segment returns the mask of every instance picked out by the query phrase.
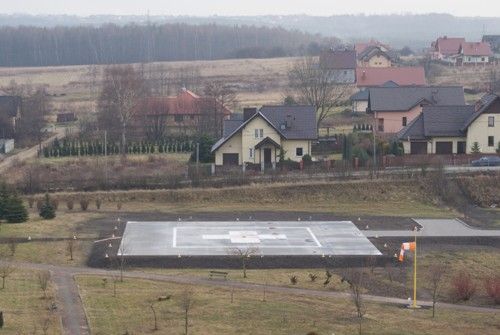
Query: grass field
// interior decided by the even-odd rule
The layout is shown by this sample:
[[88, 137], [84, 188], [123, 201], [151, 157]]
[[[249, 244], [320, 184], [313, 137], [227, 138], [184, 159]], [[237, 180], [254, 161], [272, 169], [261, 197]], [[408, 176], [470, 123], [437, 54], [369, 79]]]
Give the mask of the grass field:
[[[230, 290], [198, 286], [193, 287], [142, 280], [127, 279], [122, 283], [117, 283], [117, 295], [113, 296], [113, 286], [110, 280], [105, 288], [101, 277], [84, 276], [76, 278], [89, 320], [91, 329], [94, 334], [153, 333], [153, 315], [150, 307], [152, 302], [157, 314], [159, 333], [182, 334], [184, 321], [181, 305], [182, 296], [186, 290], [191, 292], [192, 302], [189, 325], [190, 334], [304, 334], [310, 331], [316, 331], [320, 334], [352, 334], [357, 332], [358, 324], [353, 305], [346, 299], [307, 298], [302, 296], [282, 295], [267, 293], [263, 302], [264, 294], [239, 289], [234, 291], [232, 303]], [[496, 334], [500, 320], [500, 314], [480, 314], [440, 309], [437, 319], [432, 319], [429, 310], [412, 311], [395, 306], [369, 303], [366, 306], [367, 313], [363, 324], [364, 334]], [[158, 302], [157, 297], [171, 295], [170, 300]]]
[[3, 311], [4, 317], [4, 326], [0, 331], [1, 335], [34, 334], [39, 334], [56, 335], [61, 334], [61, 323], [59, 317], [53, 312], [49, 311], [49, 307], [53, 299], [53, 292], [49, 287], [47, 298], [44, 298], [44, 294], [38, 285], [37, 272], [32, 271], [16, 270], [6, 279], [5, 289], [0, 289], [0, 311]]

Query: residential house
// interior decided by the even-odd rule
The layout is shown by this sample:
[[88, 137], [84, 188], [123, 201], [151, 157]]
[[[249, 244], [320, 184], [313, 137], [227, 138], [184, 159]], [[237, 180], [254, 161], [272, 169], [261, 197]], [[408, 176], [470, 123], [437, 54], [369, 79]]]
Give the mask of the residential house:
[[500, 143], [500, 97], [493, 94], [487, 94], [475, 105], [424, 106], [422, 113], [396, 135], [403, 143], [405, 154], [458, 154], [471, 153], [473, 145], [477, 142], [479, 149], [482, 153], [495, 153]]
[[398, 85], [402, 86], [415, 85], [426, 85], [425, 72], [423, 67], [358, 67], [356, 70], [356, 84], [358, 88], [376, 87], [380, 86], [389, 81], [392, 81]]
[[377, 45], [372, 45], [367, 47], [361, 52], [357, 54], [357, 62], [358, 66], [363, 67], [391, 67], [398, 56], [392, 50], [386, 50], [382, 47]]
[[356, 51], [352, 50], [347, 50], [327, 50], [323, 51], [320, 55], [320, 68], [328, 70], [331, 80], [336, 83], [347, 84], [353, 84], [356, 79], [355, 73], [356, 69]]
[[365, 42], [361, 42], [355, 43], [355, 47], [354, 48], [356, 52], [358, 55], [364, 52], [367, 48], [372, 47], [377, 47], [381, 50], [385, 52], [389, 52], [390, 48], [389, 46], [378, 41], [373, 39], [369, 40], [371, 41]]
[[463, 42], [460, 47], [459, 53], [456, 57], [456, 65], [485, 65], [493, 61], [493, 56], [494, 56], [489, 43], [485, 42]]
[[399, 87], [375, 87], [369, 89], [368, 113], [373, 114], [375, 130], [380, 133], [397, 133], [406, 126], [414, 119], [421, 114], [423, 107], [429, 105], [435, 106], [444, 105], [465, 105], [464, 92], [462, 87], [454, 86], [401, 86]]
[[189, 135], [195, 133], [200, 127], [220, 129], [219, 136], [222, 132], [222, 126], [223, 120], [228, 119], [232, 112], [219, 101], [211, 97], [206, 97], [200, 96], [187, 89], [182, 89], [180, 93], [176, 96], [170, 97], [149, 97], [138, 107], [142, 110], [137, 113], [138, 117], [137, 123], [151, 124], [154, 126], [161, 122], [164, 123], [170, 134], [185, 134]]
[[[352, 112], [355, 113], [365, 113], [367, 112], [369, 96], [369, 88], [364, 88], [354, 94], [350, 97], [350, 99], [352, 106]], [[399, 87], [399, 85], [392, 81], [388, 81], [379, 87]]]
[[16, 125], [21, 116], [22, 97], [17, 96], [0, 96], [0, 137], [6, 138], [13, 137], [16, 131]]
[[286, 160], [301, 161], [304, 155], [310, 155], [312, 142], [317, 140], [316, 111], [313, 106], [264, 106], [258, 110], [254, 108], [244, 108], [243, 118], [234, 120], [225, 120], [223, 137], [213, 145], [212, 150], [215, 155], [215, 165], [226, 165], [259, 164], [262, 169], [275, 166], [281, 156]]
[[431, 59], [443, 61], [448, 63], [455, 64], [456, 59], [453, 57], [459, 54], [461, 44], [465, 42], [465, 38], [460, 37], [458, 38], [454, 38], [446, 36], [442, 36], [444, 37], [439, 37], [436, 41], [431, 44]]

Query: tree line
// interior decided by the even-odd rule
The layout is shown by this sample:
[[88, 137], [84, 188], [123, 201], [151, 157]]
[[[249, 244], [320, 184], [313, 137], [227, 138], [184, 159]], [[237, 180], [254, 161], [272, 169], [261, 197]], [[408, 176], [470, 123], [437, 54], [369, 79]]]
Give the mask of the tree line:
[[60, 26], [51, 28], [26, 26], [0, 28], [0, 66], [44, 66], [98, 64], [135, 63], [155, 61], [195, 60], [207, 60], [231, 58], [281, 57], [309, 53], [318, 53], [321, 48], [336, 42], [335, 38], [327, 38], [302, 32], [275, 28], [251, 26], [224, 26], [213, 24], [191, 25], [178, 23], [168, 24], [128, 24], [123, 26], [107, 24], [98, 27], [92, 26], [80, 26], [74, 27]]

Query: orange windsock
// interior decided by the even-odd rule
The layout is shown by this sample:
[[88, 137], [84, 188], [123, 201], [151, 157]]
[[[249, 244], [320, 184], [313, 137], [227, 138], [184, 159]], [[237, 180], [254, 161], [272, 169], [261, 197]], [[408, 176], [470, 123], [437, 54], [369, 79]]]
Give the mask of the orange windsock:
[[405, 251], [415, 251], [416, 244], [415, 243], [415, 242], [404, 242], [403, 244], [402, 242], [400, 253], [398, 258], [401, 263], [404, 259], [404, 255]]

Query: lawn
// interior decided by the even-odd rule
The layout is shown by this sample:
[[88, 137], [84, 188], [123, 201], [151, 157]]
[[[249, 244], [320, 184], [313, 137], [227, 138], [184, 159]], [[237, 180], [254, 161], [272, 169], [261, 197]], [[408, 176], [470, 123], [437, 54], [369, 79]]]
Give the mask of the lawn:
[[[48, 298], [44, 298], [44, 293], [40, 288], [38, 282], [37, 272], [21, 270], [15, 270], [6, 280], [5, 288], [0, 290], [0, 311], [3, 311], [4, 317], [4, 326], [0, 331], [1, 335], [34, 334], [48, 334], [52, 335], [61, 334], [61, 322], [59, 316], [54, 312], [49, 311], [49, 307], [53, 299], [53, 293], [51, 289], [48, 290]], [[46, 327], [46, 333], [43, 332]]]
[[[117, 295], [113, 297], [113, 285], [110, 278], [104, 287], [102, 277], [80, 276], [77, 280], [90, 325], [93, 334], [153, 333], [153, 315], [150, 307], [152, 302], [157, 314], [159, 333], [183, 334], [184, 317], [180, 306], [184, 292], [190, 291], [192, 301], [192, 308], [190, 312], [189, 333], [195, 334], [304, 334], [313, 330], [321, 334], [352, 334], [357, 332], [357, 321], [353, 305], [346, 299], [310, 298], [298, 295], [281, 295], [267, 292], [264, 299], [264, 292], [259, 292], [235, 289], [231, 303], [231, 290], [200, 286], [196, 287], [127, 278], [123, 283], [117, 283]], [[500, 314], [481, 314], [440, 309], [437, 319], [432, 319], [429, 310], [412, 311], [395, 306], [368, 303], [366, 317], [363, 324], [364, 334], [481, 334], [497, 334]], [[170, 300], [158, 302], [158, 296], [170, 296]]]

